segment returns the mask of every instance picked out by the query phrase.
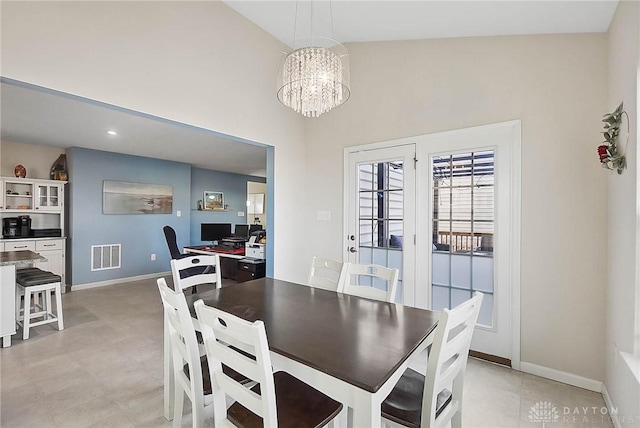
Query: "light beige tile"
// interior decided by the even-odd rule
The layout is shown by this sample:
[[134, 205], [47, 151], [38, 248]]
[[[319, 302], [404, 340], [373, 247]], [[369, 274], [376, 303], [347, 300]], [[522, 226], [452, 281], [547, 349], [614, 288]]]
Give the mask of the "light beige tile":
[[[162, 355], [163, 343], [162, 308], [155, 280], [147, 280], [74, 292], [63, 295], [66, 329], [60, 332], [48, 326], [37, 327], [27, 342], [15, 336], [11, 347], [0, 350], [0, 426], [5, 427], [144, 427], [170, 427], [172, 423], [163, 416], [163, 390]], [[531, 407], [540, 401], [549, 401], [558, 409], [559, 419], [548, 427], [612, 427], [606, 416], [590, 414], [564, 415], [565, 409], [605, 406], [600, 394], [522, 373], [500, 366], [471, 358], [468, 363], [465, 384], [463, 419], [466, 428], [540, 427], [541, 423], [529, 419]], [[191, 406], [186, 399], [182, 427], [191, 427]], [[212, 406], [206, 406], [205, 427], [212, 427]]]

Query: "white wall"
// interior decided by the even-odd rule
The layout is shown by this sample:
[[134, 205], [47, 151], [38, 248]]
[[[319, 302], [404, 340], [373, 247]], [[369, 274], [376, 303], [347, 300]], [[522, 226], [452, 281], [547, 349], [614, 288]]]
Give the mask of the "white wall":
[[64, 154], [66, 150], [56, 147], [45, 146], [34, 144], [27, 144], [2, 141], [0, 144], [0, 176], [14, 177], [14, 169], [17, 164], [22, 164], [27, 169], [27, 178], [49, 179], [52, 164], [56, 161], [60, 154]]
[[[352, 97], [346, 104], [316, 120], [304, 120], [276, 102], [275, 81], [280, 44], [224, 5], [216, 2], [2, 2], [2, 75], [12, 78], [275, 146], [275, 234], [275, 277], [303, 281], [312, 253], [340, 259], [342, 250], [342, 159], [343, 147], [521, 118], [523, 129], [522, 199], [522, 360], [601, 381], [604, 377], [604, 331], [606, 235], [606, 177], [596, 161], [601, 117], [607, 106], [607, 41], [605, 35], [476, 38], [349, 45], [352, 65]], [[313, 246], [300, 233], [308, 230], [317, 210], [331, 210], [331, 221], [315, 223]]]
[[[309, 120], [307, 133], [308, 195], [305, 218], [314, 219], [316, 210], [332, 210], [331, 222], [314, 222], [314, 233], [324, 238], [314, 242], [313, 251], [328, 257], [341, 258], [343, 249], [342, 222], [342, 186], [343, 148], [351, 146], [516, 119], [522, 119], [522, 180], [521, 353], [523, 361], [597, 380], [604, 380], [604, 352], [602, 348], [605, 316], [606, 244], [606, 174], [599, 165], [595, 147], [600, 143], [601, 120], [606, 104], [607, 68], [607, 39], [605, 34], [473, 38], [400, 42], [350, 44], [352, 95], [347, 103], [317, 120]], [[421, 279], [426, 287], [429, 280]]]
[[[298, 180], [304, 173], [303, 120], [291, 110], [281, 105], [275, 96], [277, 71], [282, 45], [221, 2], [2, 2], [1, 43], [3, 76], [228, 134], [275, 146], [275, 204], [283, 214], [297, 211], [305, 194]], [[274, 242], [275, 276], [285, 279], [301, 278], [295, 273], [302, 270], [296, 247], [304, 218], [284, 215], [274, 215], [274, 233], [268, 238]]]
[[634, 334], [640, 333], [640, 327], [636, 318], [639, 282], [637, 242], [640, 214], [637, 210], [638, 198], [638, 157], [637, 144], [638, 130], [637, 85], [640, 54], [640, 6], [639, 2], [623, 1], [619, 4], [610, 27], [608, 44], [609, 84], [608, 111], [612, 111], [622, 101], [631, 121], [631, 132], [627, 153], [627, 170], [621, 175], [603, 172], [608, 178], [608, 244], [609, 248], [607, 290], [606, 371], [605, 384], [615, 406], [619, 408], [620, 415], [635, 419], [635, 423], [628, 426], [640, 426], [640, 382], [631, 373], [619, 352], [634, 353]]
[[253, 224], [256, 217], [260, 219], [259, 223], [264, 226], [267, 224], [267, 202], [268, 196], [267, 191], [267, 187], [266, 183], [252, 182], [247, 182], [247, 194], [264, 194], [264, 209], [263, 214], [247, 214], [247, 218], [246, 220], [248, 224]]

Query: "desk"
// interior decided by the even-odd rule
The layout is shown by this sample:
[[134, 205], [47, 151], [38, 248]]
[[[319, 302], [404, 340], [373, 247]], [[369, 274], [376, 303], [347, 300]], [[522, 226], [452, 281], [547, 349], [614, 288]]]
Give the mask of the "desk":
[[[353, 419], [350, 425], [357, 427], [378, 427], [381, 422], [380, 406], [409, 364], [409, 360], [427, 347], [427, 338], [435, 327], [439, 316], [437, 312], [360, 298], [269, 278], [262, 278], [237, 285], [186, 296], [190, 308], [199, 297], [206, 304], [236, 315], [249, 321], [262, 320], [265, 325], [274, 369], [286, 371], [351, 408]], [[173, 396], [165, 380], [165, 398]], [[165, 415], [171, 415], [170, 404], [165, 400]]]
[[7, 347], [11, 345], [11, 335], [16, 333], [15, 303], [15, 296], [16, 282], [15, 278], [16, 266], [21, 265], [30, 265], [35, 262], [46, 261], [46, 258], [32, 251], [26, 250], [24, 251], [6, 251], [0, 252], [0, 337], [2, 337], [2, 346]]
[[188, 246], [183, 248], [184, 253], [201, 254], [210, 254], [214, 253], [220, 255], [220, 268], [222, 277], [225, 278], [236, 280], [237, 265], [237, 261], [244, 258], [244, 247], [242, 247], [242, 252], [238, 251], [238, 254], [220, 251], [211, 246]]

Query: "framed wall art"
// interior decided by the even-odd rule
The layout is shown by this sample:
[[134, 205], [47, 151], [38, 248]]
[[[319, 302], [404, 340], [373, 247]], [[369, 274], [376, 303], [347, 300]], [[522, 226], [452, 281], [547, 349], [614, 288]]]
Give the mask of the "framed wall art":
[[203, 202], [205, 210], [224, 210], [225, 205], [224, 204], [224, 196], [222, 192], [210, 191], [204, 191]]
[[105, 180], [103, 183], [103, 214], [172, 214], [172, 186], [165, 185], [112, 181]]

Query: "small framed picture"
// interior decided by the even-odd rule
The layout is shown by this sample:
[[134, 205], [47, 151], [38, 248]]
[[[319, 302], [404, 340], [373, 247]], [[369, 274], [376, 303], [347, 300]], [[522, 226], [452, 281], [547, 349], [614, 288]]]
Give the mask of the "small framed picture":
[[204, 195], [203, 199], [204, 209], [207, 210], [223, 210], [225, 205], [224, 204], [224, 197], [222, 192], [210, 191], [204, 191]]

